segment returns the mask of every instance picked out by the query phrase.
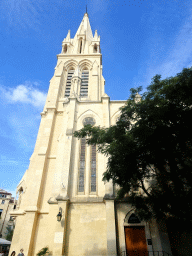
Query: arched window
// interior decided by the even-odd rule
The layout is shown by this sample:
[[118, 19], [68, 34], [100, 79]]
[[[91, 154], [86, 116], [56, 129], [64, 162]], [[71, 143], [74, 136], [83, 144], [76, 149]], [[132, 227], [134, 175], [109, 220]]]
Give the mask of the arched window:
[[97, 44], [94, 44], [93, 51], [93, 53], [97, 53]]
[[82, 138], [81, 141], [80, 155], [80, 159], [79, 174], [78, 190], [78, 192], [84, 192], [84, 182], [85, 178], [84, 180], [85, 170], [85, 153], [86, 139], [84, 138]]
[[64, 53], [67, 53], [67, 44], [65, 44], [64, 49]]
[[23, 192], [23, 188], [22, 186], [19, 190], [19, 194], [20, 196]]
[[[85, 156], [86, 142], [86, 138], [82, 138], [81, 140], [80, 149], [80, 160], [79, 167], [78, 186], [78, 192], [84, 192], [85, 182], [85, 170], [86, 166], [85, 162], [86, 162]], [[89, 151], [86, 153], [90, 154], [90, 172], [89, 170], [90, 176], [90, 182], [89, 184], [90, 188], [90, 192], [96, 192], [96, 145], [92, 145], [86, 149]], [[83, 120], [83, 125], [85, 125], [89, 124], [94, 125], [95, 123], [95, 122], [94, 118], [90, 117], [88, 117]]]
[[18, 201], [18, 206], [20, 206], [22, 199], [23, 191], [23, 187], [20, 187], [19, 191], [18, 189], [19, 196], [18, 200], [17, 203]]
[[96, 192], [96, 145], [91, 145], [91, 178], [90, 191], [92, 192]]
[[95, 121], [94, 118], [90, 117], [86, 117], [83, 121], [83, 124], [84, 126], [88, 124], [95, 125]]
[[85, 69], [82, 71], [81, 84], [80, 93], [80, 97], [87, 97], [88, 95], [88, 90], [89, 74], [89, 70]]
[[68, 72], [66, 84], [65, 93], [65, 97], [69, 97], [70, 96], [71, 84], [71, 80], [75, 70], [74, 69], [70, 69]]
[[79, 43], [79, 52], [81, 55], [82, 51], [83, 41], [81, 37]]
[[132, 213], [129, 218], [128, 221], [129, 224], [137, 224], [141, 223], [141, 222], [137, 216], [133, 213]]

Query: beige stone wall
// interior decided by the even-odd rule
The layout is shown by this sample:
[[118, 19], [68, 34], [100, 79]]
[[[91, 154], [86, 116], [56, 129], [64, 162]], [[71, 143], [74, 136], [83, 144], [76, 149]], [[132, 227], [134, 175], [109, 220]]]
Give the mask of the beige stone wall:
[[24, 244], [22, 243], [24, 242], [21, 238], [26, 235], [26, 230], [24, 228], [25, 218], [22, 214], [21, 216], [18, 216], [20, 217], [16, 219], [16, 227], [17, 227], [14, 231], [14, 233], [12, 241], [12, 245], [13, 245], [11, 249], [11, 251], [16, 250], [14, 251], [19, 252], [22, 247], [23, 249]]
[[49, 206], [48, 201], [51, 196], [53, 181], [55, 171], [56, 159], [49, 158], [47, 162], [47, 167], [45, 171], [44, 184], [44, 186], [42, 190], [40, 210], [47, 213], [49, 212]]
[[63, 112], [59, 112], [56, 114], [54, 126], [53, 128], [52, 139], [50, 144], [49, 157], [56, 156], [57, 152], [58, 140], [61, 133], [62, 128], [63, 116]]
[[[58, 213], [58, 205], [54, 204], [55, 205], [50, 205], [49, 212], [50, 213], [45, 213], [39, 214], [37, 221], [36, 230], [34, 238], [33, 250], [32, 255], [36, 255], [42, 248], [48, 246], [51, 253], [52, 252], [53, 254], [54, 247], [55, 227], [55, 226], [57, 223], [56, 216]], [[61, 222], [60, 225], [62, 225]]]
[[120, 112], [120, 107], [124, 106], [126, 102], [127, 101], [112, 101], [110, 104], [110, 117], [111, 125], [114, 125], [115, 124], [117, 119], [120, 115], [121, 111]]
[[70, 205], [69, 210], [68, 217], [67, 232], [67, 236], [65, 246], [66, 250], [65, 251], [65, 255], [69, 256], [78, 255], [78, 256], [85, 255], [107, 255], [106, 248], [107, 248], [106, 225], [106, 212], [104, 203], [95, 203], [75, 204], [75, 203]]

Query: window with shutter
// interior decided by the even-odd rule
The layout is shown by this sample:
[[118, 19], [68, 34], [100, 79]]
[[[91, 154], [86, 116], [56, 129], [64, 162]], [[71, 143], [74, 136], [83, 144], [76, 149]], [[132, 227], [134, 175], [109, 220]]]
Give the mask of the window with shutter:
[[68, 71], [67, 79], [65, 91], [65, 97], [69, 97], [70, 96], [71, 84], [71, 80], [74, 73], [74, 70], [72, 69]]
[[87, 97], [88, 95], [88, 90], [89, 74], [89, 70], [84, 70], [82, 71], [81, 84], [80, 93], [80, 97]]

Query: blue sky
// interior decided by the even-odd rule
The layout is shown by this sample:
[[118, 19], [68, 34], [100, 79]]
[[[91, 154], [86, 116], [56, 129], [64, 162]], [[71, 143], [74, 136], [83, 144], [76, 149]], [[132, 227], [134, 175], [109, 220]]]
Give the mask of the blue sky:
[[16, 187], [29, 165], [29, 159], [33, 152], [40, 121], [40, 113], [43, 109], [50, 80], [53, 75], [57, 60], [56, 55], [61, 52], [61, 44], [70, 28], [73, 38], [85, 12], [85, 6], [87, 1], [89, 18], [93, 32], [96, 28], [101, 38], [101, 49], [103, 56], [103, 75], [106, 81], [106, 93], [114, 100], [126, 100], [129, 96], [129, 88], [141, 86], [146, 89], [154, 75], [159, 74], [164, 78], [175, 75], [185, 67], [192, 67], [192, 0], [118, 0], [114, 1], [108, 0], [41, 0], [37, 1], [27, 0], [0, 0], [0, 105], [1, 109], [0, 114], [1, 121], [0, 130], [0, 187], [15, 194]]

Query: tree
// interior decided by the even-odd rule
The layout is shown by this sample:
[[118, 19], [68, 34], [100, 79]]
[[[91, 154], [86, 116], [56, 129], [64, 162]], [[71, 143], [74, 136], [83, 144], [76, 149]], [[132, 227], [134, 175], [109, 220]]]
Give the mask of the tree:
[[142, 91], [142, 86], [135, 89], [131, 88], [131, 94], [125, 106], [121, 108], [121, 115], [116, 124], [108, 128], [96, 127], [87, 125], [79, 131], [74, 132], [74, 136], [80, 138], [87, 136], [87, 144], [96, 144], [98, 147], [98, 151], [104, 154], [108, 157], [107, 169], [103, 175], [103, 180], [108, 182], [111, 178], [114, 183], [120, 186], [118, 193], [118, 199], [126, 198], [135, 208], [138, 215], [145, 220], [153, 218], [169, 218], [192, 221], [192, 191], [191, 187], [192, 183], [192, 114], [192, 68], [185, 69], [174, 77], [172, 77], [162, 80], [160, 75], [155, 76], [145, 92], [139, 97], [138, 93]]
[[37, 256], [42, 256], [50, 253], [49, 250], [49, 248], [47, 247], [45, 247], [41, 249], [37, 254]]
[[9, 226], [5, 228], [7, 229], [6, 236], [6, 240], [11, 241], [12, 241], [13, 234], [15, 226], [13, 225], [14, 226]]

